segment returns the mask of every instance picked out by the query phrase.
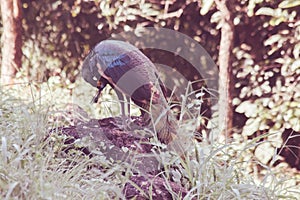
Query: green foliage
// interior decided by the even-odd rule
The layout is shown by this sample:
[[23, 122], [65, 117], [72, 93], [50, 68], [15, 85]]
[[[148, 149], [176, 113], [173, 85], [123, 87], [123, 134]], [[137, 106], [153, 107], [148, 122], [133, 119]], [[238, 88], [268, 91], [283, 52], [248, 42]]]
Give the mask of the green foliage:
[[[299, 8], [297, 11], [297, 4], [292, 4], [292, 1], [284, 1], [279, 4], [273, 3], [258, 3], [255, 7], [255, 17], [265, 18], [264, 22], [256, 28], [264, 31], [259, 31], [264, 38], [262, 41], [264, 51], [263, 60], [257, 62], [254, 56], [250, 54], [249, 50], [256, 47], [246, 44], [244, 49], [239, 47], [235, 49], [239, 65], [236, 69], [236, 75], [238, 79], [236, 86], [238, 88], [239, 94], [235, 100], [237, 105], [236, 112], [242, 113], [247, 117], [247, 121], [243, 127], [242, 132], [245, 136], [252, 136], [259, 134], [268, 133], [268, 141], [271, 141], [269, 148], [274, 150], [282, 145], [281, 133], [286, 129], [291, 129], [297, 132], [300, 132], [300, 103], [299, 89], [300, 81], [300, 61], [299, 42], [300, 36], [299, 15]], [[271, 160], [271, 156], [264, 160], [265, 164]]]
[[[64, 150], [68, 147], [64, 143], [66, 137], [60, 135], [59, 132], [54, 132], [52, 137], [49, 137], [49, 130], [57, 128], [59, 126], [72, 124], [68, 115], [70, 116], [67, 104], [72, 98], [69, 94], [69, 88], [57, 88], [58, 80], [49, 79], [49, 84], [43, 83], [42, 84], [36, 83], [17, 85], [10, 89], [2, 88], [0, 95], [0, 161], [0, 199], [52, 199], [77, 198], [106, 199], [120, 196], [122, 188], [122, 180], [118, 179], [120, 170], [114, 171], [114, 177], [109, 170], [111, 167], [108, 161], [100, 156], [95, 159], [90, 159], [77, 150], [72, 150], [67, 153]], [[91, 171], [87, 170], [96, 165], [102, 167], [102, 171], [96, 168]], [[112, 177], [113, 179], [108, 180], [103, 177]], [[77, 118], [73, 113], [71, 114], [73, 119]]]
[[[142, 30], [143, 27], [150, 26], [156, 26], [169, 28], [177, 30], [179, 29], [183, 32], [198, 40], [208, 41], [205, 45], [209, 51], [216, 51], [216, 44], [214, 43], [210, 31], [209, 20], [204, 17], [198, 18], [194, 15], [199, 13], [199, 5], [195, 2], [147, 2], [126, 0], [118, 1], [77, 1], [73, 0], [63, 1], [37, 1], [25, 0], [23, 3], [24, 21], [23, 19], [24, 33], [24, 40], [28, 43], [32, 43], [41, 50], [46, 57], [41, 59], [56, 58], [62, 63], [54, 67], [48, 64], [45, 68], [49, 69], [45, 75], [45, 80], [59, 71], [65, 74], [67, 79], [73, 82], [78, 75], [79, 71], [75, 70], [80, 68], [81, 61], [88, 52], [96, 43], [109, 37], [113, 34], [125, 31]], [[24, 63], [25, 72], [35, 80], [40, 80], [29, 72], [31, 68], [41, 68], [33, 63]], [[202, 20], [204, 30], [198, 29], [198, 24]], [[32, 44], [24, 47], [30, 49], [26, 51], [32, 52]], [[196, 21], [192, 23], [185, 23], [192, 18]], [[32, 54], [33, 57], [39, 57], [39, 55]], [[172, 58], [168, 61], [174, 62]]]
[[[299, 94], [300, 88], [300, 61], [299, 40], [300, 42], [299, 13], [299, 2], [291, 0], [277, 2], [266, 0], [252, 0], [248, 1], [236, 1], [233, 6], [235, 9], [230, 13], [234, 16], [235, 34], [235, 47], [234, 52], [236, 59], [234, 63], [235, 89], [236, 96], [233, 102], [236, 110], [234, 121], [239, 133], [242, 133], [246, 137], [253, 137], [263, 134], [267, 135], [266, 139], [270, 142], [269, 150], [274, 151], [282, 145], [282, 134], [284, 130], [290, 129], [297, 132], [300, 132], [300, 118], [299, 114], [300, 106], [300, 98]], [[220, 19], [220, 15], [217, 10], [211, 17], [211, 23], [217, 23], [216, 29], [221, 28]], [[201, 13], [207, 15], [209, 9], [213, 10], [214, 6], [208, 1], [203, 2]], [[257, 155], [266, 163], [270, 162], [272, 156], [267, 156], [267, 159]], [[261, 148], [255, 151], [258, 154]]]
[[[44, 75], [46, 79], [55, 74], [62, 72], [66, 75], [65, 79], [71, 80], [73, 82], [76, 75], [80, 72], [73, 69], [78, 69], [80, 58], [83, 54], [87, 52], [91, 43], [95, 43], [99, 39], [104, 39], [97, 35], [98, 31], [95, 25], [97, 18], [95, 17], [100, 10], [90, 9], [88, 3], [83, 3], [79, 5], [74, 1], [46, 1], [42, 3], [39, 1], [23, 1], [24, 23], [24, 38], [27, 44], [24, 47], [25, 51], [33, 51], [31, 56], [37, 57], [41, 60], [47, 60], [47, 58], [57, 58], [61, 63], [57, 66], [53, 67], [50, 65], [43, 66], [50, 70]], [[33, 62], [25, 65], [28, 69], [33, 68], [40, 69], [40, 63]], [[82, 7], [81, 11], [83, 15], [77, 16], [73, 16], [78, 7]], [[36, 51], [35, 51], [38, 47], [45, 56], [40, 58]], [[33, 73], [27, 72], [30, 77], [40, 80]], [[92, 14], [95, 16], [90, 18], [83, 17]], [[41, 70], [42, 75], [45, 72]]]
[[[83, 1], [77, 1], [73, 0], [65, 1], [27, 1], [23, 1], [24, 23], [24, 38], [26, 43], [31, 45], [25, 45], [24, 50], [31, 51], [33, 57], [41, 57], [31, 50], [39, 48], [45, 56], [39, 59], [44, 60], [50, 57], [58, 59], [61, 63], [57, 66], [45, 65], [50, 70], [44, 75], [46, 79], [59, 71], [65, 73], [65, 79], [73, 82], [80, 72], [73, 69], [78, 69], [82, 59], [95, 44], [102, 40], [108, 38], [113, 31], [120, 31], [127, 29], [131, 26], [136, 27], [138, 21], [156, 21], [160, 19], [153, 16], [160, 16], [160, 11], [150, 3], [143, 3], [139, 1]], [[28, 75], [35, 78], [36, 73], [31, 73], [29, 69], [34, 68], [39, 69], [39, 65], [35, 65], [31, 63], [24, 63]]]

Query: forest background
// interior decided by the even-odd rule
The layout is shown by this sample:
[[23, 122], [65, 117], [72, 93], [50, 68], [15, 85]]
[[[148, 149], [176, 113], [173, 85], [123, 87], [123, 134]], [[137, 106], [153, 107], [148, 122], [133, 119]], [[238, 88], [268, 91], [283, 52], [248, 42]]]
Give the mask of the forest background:
[[[228, 137], [241, 145], [248, 141], [255, 141], [244, 157], [251, 156], [253, 173], [271, 169], [278, 174], [288, 168], [295, 180], [292, 185], [299, 185], [300, 155], [300, 11], [300, 2], [291, 0], [276, 1], [266, 0], [234, 0], [227, 4], [220, 0], [196, 1], [152, 0], [144, 1], [124, 0], [120, 1], [58, 0], [54, 1], [50, 0], [41, 1], [31, 0], [1, 0], [1, 9], [2, 17], [0, 21], [1, 46], [2, 52], [0, 57], [1, 67], [1, 123], [2, 146], [3, 166], [10, 164], [9, 160], [21, 153], [23, 159], [24, 153], [16, 147], [26, 141], [32, 143], [31, 133], [20, 137], [12, 136], [14, 128], [24, 129], [24, 124], [35, 124], [31, 131], [43, 131], [50, 127], [61, 125], [55, 117], [44, 114], [48, 112], [61, 111], [73, 97], [84, 105], [93, 94], [93, 89], [87, 92], [89, 86], [82, 86], [86, 92], [77, 94], [74, 90], [83, 84], [80, 74], [80, 66], [86, 54], [99, 42], [123, 31], [132, 31], [137, 33], [147, 27], [167, 28], [187, 35], [202, 45], [219, 67], [221, 77], [225, 76], [230, 84], [226, 88], [230, 93], [226, 113], [227, 118], [226, 127], [229, 131]], [[6, 177], [8, 173], [0, 177], [0, 185], [8, 189], [8, 193], [0, 189], [4, 196], [14, 195], [17, 185], [13, 185], [16, 176]], [[187, 64], [173, 55], [164, 55], [164, 62], [178, 70]], [[194, 80], [192, 68], [184, 67], [186, 77], [190, 80]], [[85, 110], [89, 112], [99, 112], [100, 108], [96, 109], [87, 104]], [[145, 51], [146, 56], [158, 63], [151, 51]], [[221, 53], [223, 47], [231, 51], [228, 57]], [[222, 37], [229, 39], [229, 45], [222, 44]], [[20, 116], [27, 119], [17, 126]], [[5, 23], [11, 23], [11, 30], [5, 29]], [[226, 22], [230, 29], [222, 30]], [[108, 96], [102, 97], [108, 99], [111, 91], [107, 91]], [[42, 112], [45, 119], [39, 118]]]

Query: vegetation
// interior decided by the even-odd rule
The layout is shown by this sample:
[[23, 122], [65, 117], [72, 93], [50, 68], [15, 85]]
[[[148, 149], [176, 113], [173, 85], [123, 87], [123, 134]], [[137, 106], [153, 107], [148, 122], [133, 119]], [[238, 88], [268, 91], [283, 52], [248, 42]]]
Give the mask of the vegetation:
[[[65, 109], [60, 109], [53, 103], [53, 99], [58, 99], [62, 102], [68, 102], [71, 97], [66, 95], [62, 99], [60, 93], [52, 92], [44, 84], [41, 89], [48, 92], [41, 95], [33, 85], [23, 85], [10, 90], [8, 94], [2, 92], [1, 109], [1, 159], [0, 172], [1, 198], [6, 199], [66, 199], [80, 198], [105, 199], [122, 197], [122, 189], [133, 172], [124, 164], [116, 163], [104, 156], [88, 157], [79, 150], [73, 149], [67, 152], [64, 150], [68, 147], [64, 142], [66, 138], [56, 131], [52, 137], [47, 138], [49, 128], [55, 128], [60, 126], [62, 121], [67, 122], [66, 118], [61, 117], [53, 122], [53, 116], [59, 112], [63, 116], [68, 116]], [[240, 134], [235, 134], [233, 140], [227, 144], [214, 143], [210, 144], [206, 141], [200, 143], [196, 142], [188, 150], [190, 159], [183, 161], [176, 155], [165, 152], [157, 155], [164, 161], [164, 170], [162, 174], [165, 179], [181, 183], [190, 191], [185, 199], [191, 199], [192, 197], [218, 199], [296, 199], [299, 195], [299, 174], [295, 174], [291, 169], [287, 171], [287, 164], [282, 163], [274, 167], [270, 165], [263, 165], [253, 154], [253, 150], [259, 145], [268, 143], [268, 141], [258, 143], [259, 138], [245, 140]], [[76, 147], [92, 145], [83, 140], [79, 140], [74, 143]], [[273, 161], [280, 157], [273, 151]], [[15, 98], [21, 92], [29, 95]]]
[[[213, 0], [204, 1], [134, 1], [130, 0], [114, 1], [60, 0], [52, 1], [22, 0], [23, 16], [23, 51], [22, 66], [18, 66], [14, 86], [1, 86], [0, 113], [0, 161], [0, 196], [4, 199], [108, 199], [122, 197], [122, 189], [133, 173], [123, 165], [113, 162], [102, 156], [90, 158], [77, 149], [65, 153], [65, 137], [56, 132], [53, 137], [46, 139], [50, 129], [62, 126], [74, 125], [74, 118], [87, 119], [86, 112], [90, 118], [100, 118], [118, 115], [118, 103], [114, 97], [114, 93], [109, 87], [104, 91], [99, 105], [90, 105], [89, 102], [94, 93], [93, 89], [80, 79], [80, 65], [84, 57], [96, 43], [122, 31], [142, 31], [144, 27], [164, 27], [184, 33], [198, 42], [206, 49], [216, 63], [221, 66], [218, 60], [222, 25], [221, 14]], [[299, 2], [295, 0], [272, 1], [268, 0], [234, 0], [229, 11], [233, 17], [234, 35], [232, 59], [233, 109], [233, 129], [226, 143], [208, 140], [204, 136], [201, 142], [195, 142], [189, 148], [190, 160], [182, 160], [175, 155], [164, 153], [157, 155], [164, 160], [165, 165], [162, 177], [182, 184], [189, 192], [186, 199], [194, 197], [201, 199], [300, 199], [300, 187], [299, 164], [299, 145], [289, 146], [289, 141], [298, 141], [300, 129], [300, 23]], [[163, 51], [164, 63], [179, 70], [188, 64]], [[186, 67], [183, 71], [188, 79], [192, 81], [200, 77], [195, 77], [192, 68]], [[282, 156], [282, 152], [288, 152], [293, 156], [291, 167]], [[155, 62], [162, 61], [151, 51], [144, 50], [145, 54]], [[182, 127], [188, 130], [191, 123], [183, 122]], [[78, 146], [86, 145], [84, 141], [77, 141]], [[0, 32], [2, 35], [2, 20], [0, 20]]]

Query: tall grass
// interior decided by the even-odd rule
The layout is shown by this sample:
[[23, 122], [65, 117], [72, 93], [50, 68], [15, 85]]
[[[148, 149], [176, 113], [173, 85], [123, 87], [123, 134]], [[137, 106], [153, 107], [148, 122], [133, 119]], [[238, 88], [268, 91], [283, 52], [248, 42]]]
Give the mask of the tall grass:
[[[54, 85], [48, 84], [35, 85], [29, 84], [23, 84], [8, 89], [3, 87], [1, 91], [0, 109], [0, 199], [116, 199], [123, 198], [122, 189], [133, 173], [126, 164], [115, 162], [102, 155], [90, 157], [75, 149], [65, 152], [64, 136], [60, 135], [58, 131], [53, 133], [53, 137], [47, 137], [49, 130], [62, 125], [68, 125], [68, 121], [53, 117], [57, 110], [63, 109], [64, 103], [71, 102], [72, 98], [67, 89], [58, 88]], [[253, 150], [259, 143], [257, 139], [248, 140], [239, 135], [235, 135], [229, 143], [225, 144], [193, 141], [189, 148], [186, 160], [172, 153], [164, 151], [156, 153], [157, 158], [163, 162], [163, 169], [160, 176], [168, 180], [182, 184], [189, 191], [185, 199], [300, 199], [300, 175], [287, 168], [286, 164], [281, 164], [276, 167], [263, 165], [254, 157]], [[75, 98], [86, 98], [81, 102], [87, 102], [92, 96], [83, 96]], [[190, 129], [191, 122], [186, 122], [186, 130]], [[185, 130], [185, 122], [180, 126]], [[174, 194], [174, 199], [181, 198]], [[149, 195], [152, 191], [146, 191]], [[274, 157], [278, 156], [274, 152]]]

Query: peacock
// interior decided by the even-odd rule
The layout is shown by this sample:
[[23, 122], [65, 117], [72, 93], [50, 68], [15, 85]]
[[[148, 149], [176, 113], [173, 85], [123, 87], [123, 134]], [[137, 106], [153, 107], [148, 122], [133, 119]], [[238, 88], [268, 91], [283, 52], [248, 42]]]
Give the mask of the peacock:
[[[132, 100], [136, 105], [140, 107], [142, 119], [146, 124], [152, 124], [158, 139], [163, 143], [168, 144], [176, 138], [178, 127], [176, 120], [173, 116], [165, 97], [163, 84], [159, 78], [157, 69], [153, 62], [136, 47], [126, 42], [118, 40], [104, 40], [96, 45], [88, 54], [84, 60], [82, 66], [82, 73], [83, 79], [93, 86], [99, 89], [93, 100], [95, 102], [97, 102], [100, 94], [107, 84], [116, 90], [118, 97], [122, 97], [123, 93]], [[120, 110], [124, 111], [124, 107]]]

